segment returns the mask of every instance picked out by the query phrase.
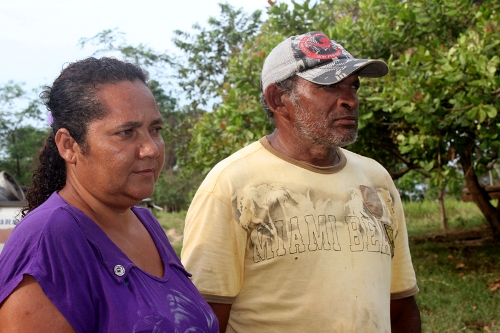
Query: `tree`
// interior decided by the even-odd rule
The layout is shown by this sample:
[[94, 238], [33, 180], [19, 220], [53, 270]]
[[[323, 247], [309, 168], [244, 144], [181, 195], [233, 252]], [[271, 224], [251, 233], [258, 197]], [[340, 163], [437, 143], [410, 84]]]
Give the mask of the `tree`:
[[[399, 15], [395, 21], [396, 26], [409, 26], [408, 21], [418, 23], [418, 14], [424, 18], [425, 28], [436, 31], [435, 39], [423, 41], [397, 53], [393, 51], [390, 60], [391, 70], [385, 81], [385, 86], [380, 95], [381, 101], [372, 100], [369, 104], [375, 110], [382, 109], [392, 124], [399, 124], [394, 129], [399, 151], [407, 160], [427, 171], [439, 172], [439, 165], [448, 167], [447, 163], [439, 163], [440, 157], [453, 155], [461, 167], [466, 184], [472, 194], [473, 199], [480, 209], [488, 222], [496, 239], [500, 239], [500, 206], [494, 207], [477, 178], [486, 171], [486, 166], [498, 152], [500, 147], [499, 132], [500, 117], [498, 111], [500, 104], [497, 96], [500, 85], [499, 68], [500, 40], [499, 3], [486, 1], [479, 5], [466, 1], [445, 1], [438, 5], [425, 2], [406, 11], [406, 16]], [[460, 17], [460, 21], [445, 29], [432, 28], [436, 25], [442, 26], [434, 15], [439, 15], [449, 18]]]
[[135, 46], [128, 44], [125, 38], [125, 34], [115, 29], [104, 30], [92, 37], [88, 38], [81, 38], [79, 41], [80, 46], [83, 48], [89, 45], [94, 46], [99, 48], [94, 52], [94, 55], [100, 54], [104, 54], [108, 55], [116, 53], [125, 59], [153, 73], [157, 79], [163, 78], [167, 78], [171, 75], [170, 70], [174, 63], [174, 58], [166, 52], [157, 51], [143, 44]]
[[418, 0], [409, 2], [396, 0], [322, 0], [312, 4], [306, 0], [302, 5], [292, 1], [293, 9], [283, 4], [270, 7], [268, 20], [262, 27], [259, 35], [245, 44], [244, 50], [230, 59], [227, 75], [228, 80], [221, 91], [223, 102], [213, 113], [205, 115], [194, 128], [191, 144], [192, 156], [188, 162], [205, 171], [219, 160], [261, 135], [269, 128], [258, 106], [260, 68], [266, 54], [285, 36], [312, 30], [321, 30], [344, 45], [355, 56], [383, 59], [389, 63], [391, 73], [380, 80], [363, 80], [363, 87], [360, 93], [360, 135], [358, 141], [347, 148], [374, 158], [386, 166], [395, 180], [412, 170], [433, 179], [441, 189], [459, 174], [458, 165], [476, 203], [485, 216], [496, 239], [500, 239], [500, 206], [494, 207], [478, 180], [498, 154], [500, 146], [499, 129], [499, 96], [500, 92], [499, 59], [500, 29], [499, 2], [491, 0], [480, 1], [460, 0]]
[[31, 166], [34, 158], [41, 147], [47, 135], [47, 129], [34, 126], [41, 120], [40, 102], [36, 99], [31, 99], [21, 85], [11, 81], [0, 87], [0, 169], [8, 171], [21, 185], [28, 186], [31, 178]]
[[261, 11], [256, 11], [251, 14], [244, 13], [242, 9], [234, 9], [230, 4], [219, 4], [221, 10], [219, 18], [210, 17], [208, 21], [208, 27], [203, 27], [198, 24], [193, 25], [194, 32], [174, 31], [176, 36], [173, 41], [178, 48], [183, 51], [187, 59], [182, 58], [177, 65], [179, 83], [187, 94], [188, 99], [193, 102], [193, 107], [204, 106], [219, 97], [223, 85], [227, 80], [227, 68], [229, 60], [241, 53], [246, 42], [255, 36], [261, 24]]

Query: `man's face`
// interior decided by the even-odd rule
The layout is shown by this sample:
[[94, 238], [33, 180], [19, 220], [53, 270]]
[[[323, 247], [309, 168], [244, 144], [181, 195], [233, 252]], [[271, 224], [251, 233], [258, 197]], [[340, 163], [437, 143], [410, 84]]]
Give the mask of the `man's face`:
[[291, 94], [288, 97], [287, 105], [290, 111], [290, 116], [294, 128], [301, 138], [311, 144], [327, 148], [340, 147], [353, 143], [357, 139], [358, 119], [358, 100], [357, 91], [360, 85], [357, 73], [353, 74], [335, 85], [319, 85], [308, 81], [299, 77], [296, 82]]

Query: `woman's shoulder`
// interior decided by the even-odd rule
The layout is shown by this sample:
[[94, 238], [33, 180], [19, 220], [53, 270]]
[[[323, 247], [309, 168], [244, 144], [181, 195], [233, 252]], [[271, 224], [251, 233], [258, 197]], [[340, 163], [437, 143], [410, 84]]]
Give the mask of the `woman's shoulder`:
[[49, 249], [56, 251], [66, 251], [66, 249], [76, 249], [79, 243], [85, 242], [85, 237], [78, 220], [81, 219], [73, 207], [67, 204], [56, 192], [41, 205], [26, 215], [16, 226], [6, 243], [2, 252], [11, 253], [9, 252], [26, 253], [30, 253], [37, 256], [48, 251], [52, 253]]
[[71, 213], [71, 208], [55, 191], [44, 203], [26, 215], [18, 224], [14, 229], [13, 236], [16, 230], [22, 230], [23, 235], [34, 234], [40, 235], [47, 229], [55, 229], [60, 233], [65, 231], [64, 225], [68, 225], [68, 220], [75, 220], [74, 214]]
[[0, 284], [6, 287], [1, 291], [10, 293], [15, 285], [21, 281], [23, 274], [34, 276], [40, 282], [42, 277], [46, 277], [50, 267], [58, 266], [58, 261], [62, 256], [73, 255], [78, 244], [82, 238], [77, 236], [74, 219], [66, 209], [64, 203], [54, 201], [52, 197], [43, 204], [24, 217], [15, 228], [5, 244], [0, 257], [0, 265], [6, 270], [0, 276]]

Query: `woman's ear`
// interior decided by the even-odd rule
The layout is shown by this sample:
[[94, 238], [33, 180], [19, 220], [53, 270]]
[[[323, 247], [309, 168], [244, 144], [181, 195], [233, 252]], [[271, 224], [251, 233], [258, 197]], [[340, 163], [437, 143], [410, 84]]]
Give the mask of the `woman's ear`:
[[55, 135], [55, 142], [58, 149], [60, 156], [67, 162], [65, 163], [75, 164], [77, 155], [81, 152], [80, 148], [78, 144], [72, 137], [68, 130], [65, 128], [60, 128]]

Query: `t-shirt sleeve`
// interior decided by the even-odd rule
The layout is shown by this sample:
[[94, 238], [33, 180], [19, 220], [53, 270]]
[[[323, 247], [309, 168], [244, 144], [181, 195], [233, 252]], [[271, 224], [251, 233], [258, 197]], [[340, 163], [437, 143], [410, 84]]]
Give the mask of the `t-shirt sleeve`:
[[419, 292], [416, 280], [415, 272], [412, 264], [405, 218], [401, 201], [397, 191], [394, 187], [392, 196], [395, 219], [397, 221], [397, 225], [394, 229], [394, 256], [392, 262], [391, 289], [391, 299], [397, 299], [411, 296]]
[[[22, 280], [24, 275], [33, 276], [40, 286], [45, 294], [64, 316], [77, 332], [88, 332], [94, 330], [95, 320], [94, 307], [92, 303], [93, 294], [98, 291], [91, 285], [88, 277], [92, 275], [92, 267], [88, 267], [88, 262], [95, 256], [88, 242], [77, 225], [73, 216], [63, 209], [57, 209], [48, 216], [50, 223], [32, 218], [20, 224], [13, 233], [13, 238], [9, 240], [16, 244], [9, 252], [4, 254], [10, 258], [4, 258], [2, 264], [4, 272], [10, 272], [0, 276], [0, 283], [2, 287], [0, 294], [2, 300], [6, 298]], [[43, 216], [39, 219], [47, 218]]]
[[184, 241], [181, 256], [181, 260], [186, 268], [192, 275], [193, 282], [207, 302], [222, 303], [229, 304], [233, 303], [241, 288], [243, 281], [243, 272], [246, 242], [246, 232], [234, 222], [231, 205], [228, 199], [223, 200], [210, 191], [198, 190], [187, 213], [184, 234]]

